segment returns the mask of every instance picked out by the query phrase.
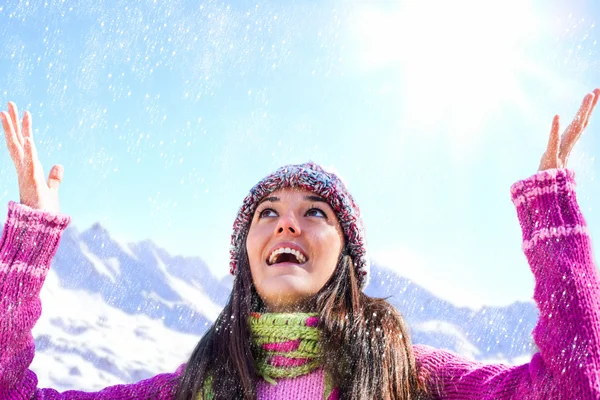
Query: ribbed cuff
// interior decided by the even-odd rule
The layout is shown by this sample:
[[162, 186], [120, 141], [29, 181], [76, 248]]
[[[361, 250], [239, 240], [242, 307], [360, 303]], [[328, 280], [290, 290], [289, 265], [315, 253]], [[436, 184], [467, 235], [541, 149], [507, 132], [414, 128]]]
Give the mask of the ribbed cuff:
[[561, 230], [586, 230], [586, 223], [577, 203], [575, 190], [576, 186], [574, 171], [566, 169], [549, 169], [538, 173], [527, 179], [516, 183], [511, 188], [511, 198], [517, 210], [518, 217], [523, 231], [523, 238], [525, 246], [535, 237], [556, 236]]
[[63, 215], [58, 215], [47, 211], [37, 210], [27, 206], [13, 202], [8, 203], [8, 215], [0, 244], [0, 258], [6, 263], [31, 266], [49, 265], [58, 247], [61, 235], [70, 222], [70, 217]]

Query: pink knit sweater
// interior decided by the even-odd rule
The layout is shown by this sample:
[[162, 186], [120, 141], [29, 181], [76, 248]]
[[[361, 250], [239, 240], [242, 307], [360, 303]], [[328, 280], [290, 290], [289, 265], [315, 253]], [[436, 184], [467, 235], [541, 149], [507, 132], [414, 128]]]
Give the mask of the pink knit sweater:
[[[540, 350], [528, 364], [515, 367], [500, 365], [486, 365], [468, 360], [456, 354], [423, 346], [414, 346], [420, 376], [437, 399], [600, 399], [600, 279], [593, 261], [590, 240], [584, 219], [576, 202], [574, 176], [570, 170], [546, 170], [512, 186], [511, 192], [523, 233], [523, 248], [536, 280], [534, 297], [541, 312], [532, 336]], [[133, 384], [117, 385], [95, 393], [76, 391], [58, 392], [52, 389], [37, 388], [37, 376], [28, 368], [34, 356], [34, 343], [31, 331], [41, 312], [40, 291], [63, 232], [70, 218], [38, 211], [10, 202], [8, 217], [0, 243], [0, 400], [139, 399], [171, 400], [183, 368]], [[276, 386], [260, 381], [258, 388], [258, 399], [294, 398], [323, 399], [323, 372], [318, 370], [310, 374], [292, 379], [281, 379]], [[335, 391], [329, 399], [338, 398]]]

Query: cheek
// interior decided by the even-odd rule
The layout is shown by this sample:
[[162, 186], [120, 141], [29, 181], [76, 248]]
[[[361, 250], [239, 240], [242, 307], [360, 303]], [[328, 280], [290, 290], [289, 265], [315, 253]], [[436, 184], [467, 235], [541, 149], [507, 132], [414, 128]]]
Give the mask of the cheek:
[[261, 237], [260, 233], [255, 229], [251, 229], [246, 240], [246, 247], [251, 269], [252, 270], [256, 268], [259, 265], [261, 256], [260, 250], [261, 248]]
[[335, 230], [331, 230], [315, 236], [315, 243], [318, 243], [319, 248], [318, 251], [321, 256], [322, 261], [326, 263], [328, 271], [333, 271], [336, 265], [342, 249], [343, 241], [341, 234]]
[[250, 240], [250, 237], [248, 237], [247, 242], [247, 251], [251, 278], [253, 283], [260, 293], [260, 283], [263, 279], [263, 271], [261, 267], [260, 261], [260, 253], [256, 250], [257, 248], [256, 243]]

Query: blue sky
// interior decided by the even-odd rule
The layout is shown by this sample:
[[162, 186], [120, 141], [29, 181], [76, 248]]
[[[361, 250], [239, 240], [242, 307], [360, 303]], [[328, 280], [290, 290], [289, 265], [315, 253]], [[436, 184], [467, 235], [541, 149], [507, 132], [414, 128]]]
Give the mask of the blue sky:
[[[600, 85], [598, 45], [599, 7], [585, 2], [514, 0], [491, 2], [468, 0], [444, 1], [333, 2], [270, 2], [120, 1], [81, 1], [67, 2], [8, 2], [0, 7], [0, 101], [13, 101], [32, 112], [38, 149], [47, 171], [55, 163], [63, 163], [67, 174], [61, 190], [62, 210], [73, 217], [72, 224], [82, 231], [98, 221], [124, 242], [149, 238], [175, 254], [202, 256], [217, 275], [226, 275], [231, 224], [243, 197], [257, 180], [283, 164], [313, 160], [340, 173], [359, 203], [364, 215], [372, 258], [397, 270], [438, 294], [460, 305], [503, 304], [532, 298], [533, 279], [520, 249], [520, 230], [509, 195], [509, 185], [536, 172], [554, 113], [560, 114], [566, 127], [586, 92]], [[595, 158], [600, 152], [600, 115], [595, 115], [569, 163], [578, 176], [578, 196], [594, 238], [600, 237], [600, 218], [594, 205], [600, 200]], [[18, 200], [15, 174], [7, 151], [0, 159], [0, 201]]]

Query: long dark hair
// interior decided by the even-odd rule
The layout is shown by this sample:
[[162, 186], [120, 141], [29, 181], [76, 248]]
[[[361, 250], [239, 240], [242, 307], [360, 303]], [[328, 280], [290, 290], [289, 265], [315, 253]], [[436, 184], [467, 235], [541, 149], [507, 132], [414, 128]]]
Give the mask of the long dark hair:
[[[401, 314], [388, 301], [367, 296], [361, 291], [350, 257], [342, 253], [333, 275], [313, 300], [314, 311], [319, 312], [324, 352], [324, 365], [341, 391], [341, 399], [358, 399], [413, 400], [425, 398], [425, 392], [417, 377], [417, 370], [407, 327]], [[256, 389], [258, 377], [255, 371], [247, 321], [251, 311], [264, 311], [264, 306], [253, 285], [246, 248], [240, 254], [238, 270], [228, 302], [214, 324], [201, 339], [190, 357], [177, 388], [175, 400], [195, 400], [200, 393], [204, 399], [209, 398], [206, 382], [210, 381], [210, 394], [212, 399], [256, 399]]]

